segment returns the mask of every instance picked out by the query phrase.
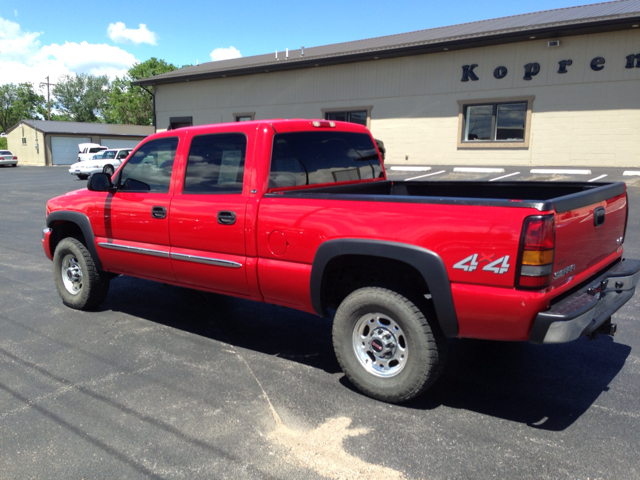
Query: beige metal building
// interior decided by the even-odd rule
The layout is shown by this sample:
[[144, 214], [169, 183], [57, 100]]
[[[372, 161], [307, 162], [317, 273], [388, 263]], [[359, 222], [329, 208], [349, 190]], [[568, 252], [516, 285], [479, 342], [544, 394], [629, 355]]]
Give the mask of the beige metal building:
[[202, 64], [139, 81], [138, 85], [154, 87], [157, 131], [187, 125], [274, 118], [326, 118], [367, 124], [375, 137], [385, 141], [388, 164], [515, 165], [640, 166], [640, 0], [623, 0], [535, 13], [345, 43]]
[[8, 130], [7, 137], [8, 149], [18, 157], [19, 165], [68, 165], [76, 162], [78, 157], [78, 143], [95, 143], [112, 148], [121, 148], [134, 147], [147, 136], [154, 133], [154, 128], [149, 126], [125, 125], [35, 120], [23, 120]]

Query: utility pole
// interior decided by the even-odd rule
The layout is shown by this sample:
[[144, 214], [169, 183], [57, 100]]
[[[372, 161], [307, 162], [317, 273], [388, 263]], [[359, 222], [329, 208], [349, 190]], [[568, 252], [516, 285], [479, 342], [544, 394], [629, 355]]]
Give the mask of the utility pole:
[[47, 97], [48, 117], [49, 122], [50, 120], [51, 107], [50, 104], [50, 86], [56, 85], [54, 84], [49, 82], [49, 76], [46, 77], [47, 82], [42, 82], [38, 85], [42, 86], [45, 85], [47, 86]]

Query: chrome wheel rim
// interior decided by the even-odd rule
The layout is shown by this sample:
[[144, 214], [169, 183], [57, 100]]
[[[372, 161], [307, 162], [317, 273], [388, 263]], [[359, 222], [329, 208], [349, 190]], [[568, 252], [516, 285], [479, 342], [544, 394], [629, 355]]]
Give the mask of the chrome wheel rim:
[[76, 257], [72, 254], [68, 254], [62, 259], [61, 277], [66, 290], [73, 295], [79, 294], [82, 288], [83, 274]]
[[361, 317], [355, 324], [352, 337], [352, 344], [356, 357], [364, 369], [375, 376], [388, 378], [397, 375], [403, 370], [408, 358], [408, 347], [405, 334], [399, 324], [389, 317], [380, 313], [371, 313]]

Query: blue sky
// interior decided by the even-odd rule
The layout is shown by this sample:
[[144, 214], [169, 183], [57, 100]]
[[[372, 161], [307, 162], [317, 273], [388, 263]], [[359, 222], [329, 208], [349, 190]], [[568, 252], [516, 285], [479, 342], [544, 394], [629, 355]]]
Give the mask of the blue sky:
[[27, 81], [37, 84], [49, 75], [52, 81], [65, 74], [90, 73], [121, 77], [133, 63], [156, 57], [179, 66], [239, 56], [248, 56], [296, 48], [318, 46], [544, 10], [596, 3], [588, 0], [538, 0], [534, 2], [515, 2], [511, 0], [392, 1], [370, 0], [322, 0], [314, 2], [296, 2], [244, 0], [229, 2], [210, 1], [184, 2], [157, 0], [153, 2], [113, 0], [103, 2], [68, 0], [0, 0], [0, 84]]

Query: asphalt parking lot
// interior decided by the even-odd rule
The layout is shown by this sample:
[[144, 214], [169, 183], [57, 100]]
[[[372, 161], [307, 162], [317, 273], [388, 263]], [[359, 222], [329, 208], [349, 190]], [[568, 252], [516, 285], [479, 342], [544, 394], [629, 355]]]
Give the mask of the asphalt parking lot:
[[[462, 340], [451, 340], [450, 362], [438, 383], [422, 398], [402, 406], [383, 404], [357, 393], [342, 374], [333, 353], [329, 321], [297, 311], [120, 276], [112, 281], [108, 300], [95, 312], [79, 312], [63, 306], [53, 283], [52, 265], [41, 250], [46, 200], [87, 184], [69, 175], [66, 168], [22, 167], [0, 169], [0, 479], [90, 478], [367, 479], [432, 478], [640, 479], [640, 293], [617, 313], [618, 336], [554, 346]], [[640, 258], [640, 176], [624, 175], [625, 169], [593, 169], [589, 174], [543, 173], [507, 168], [502, 172], [456, 172], [452, 166], [420, 171], [391, 170], [388, 178], [400, 181], [445, 170], [422, 180], [489, 180], [516, 172], [521, 173], [493, 181], [564, 180], [627, 181], [631, 207], [625, 247], [627, 257]]]

